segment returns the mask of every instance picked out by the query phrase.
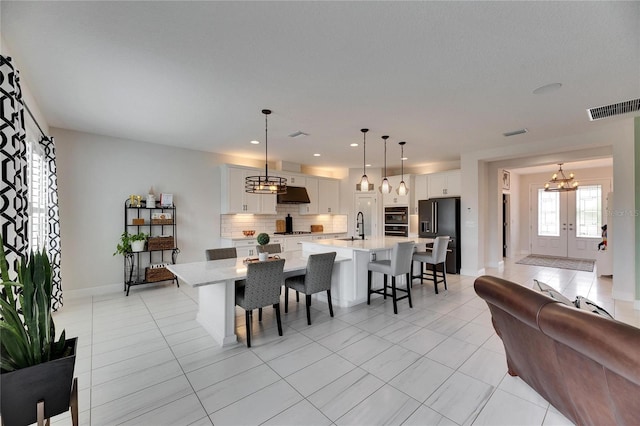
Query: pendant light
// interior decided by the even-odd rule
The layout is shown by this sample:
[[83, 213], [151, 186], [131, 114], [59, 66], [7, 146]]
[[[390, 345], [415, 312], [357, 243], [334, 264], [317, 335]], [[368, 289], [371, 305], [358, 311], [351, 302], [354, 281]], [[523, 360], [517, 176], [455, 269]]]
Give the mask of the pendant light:
[[265, 116], [265, 172], [264, 176], [260, 175], [256, 176], [247, 176], [245, 179], [245, 192], [249, 193], [264, 194], [284, 194], [287, 192], [286, 185], [286, 178], [274, 176], [269, 176], [267, 159], [268, 149], [268, 117], [271, 113], [271, 110], [267, 109], [263, 109], [262, 112]]
[[570, 173], [569, 177], [567, 178], [562, 168], [563, 163], [558, 163], [559, 167], [558, 172], [554, 173], [550, 181], [545, 184], [544, 190], [548, 192], [564, 192], [575, 191], [578, 189], [579, 183], [576, 181], [574, 181], [574, 174]]
[[401, 181], [397, 190], [397, 194], [401, 196], [404, 196], [408, 194], [409, 190], [407, 186], [404, 181], [404, 171], [403, 167], [405, 158], [404, 155], [404, 145], [407, 143], [403, 141], [404, 142], [398, 142], [401, 147]]
[[366, 174], [366, 133], [370, 130], [365, 128], [360, 130], [363, 134], [363, 174], [360, 181], [356, 186], [356, 190], [362, 192], [368, 192], [373, 189], [373, 185], [369, 183], [368, 178]]
[[386, 159], [387, 149], [387, 139], [389, 138], [388, 134], [381, 137], [384, 141], [384, 177], [379, 188], [380, 192], [384, 194], [388, 194], [391, 193], [392, 188], [388, 180], [387, 175]]

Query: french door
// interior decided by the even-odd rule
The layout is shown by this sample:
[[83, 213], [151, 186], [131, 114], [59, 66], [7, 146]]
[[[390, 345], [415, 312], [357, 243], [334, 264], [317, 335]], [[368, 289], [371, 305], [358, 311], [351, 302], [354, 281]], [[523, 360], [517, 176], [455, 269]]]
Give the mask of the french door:
[[610, 192], [610, 181], [600, 180], [581, 184], [577, 191], [565, 192], [545, 192], [543, 186], [534, 185], [531, 189], [532, 213], [532, 232], [531, 253], [535, 254], [564, 257], [579, 258], [595, 258], [598, 244], [601, 240], [601, 227], [603, 223], [603, 217], [605, 198], [603, 194]]

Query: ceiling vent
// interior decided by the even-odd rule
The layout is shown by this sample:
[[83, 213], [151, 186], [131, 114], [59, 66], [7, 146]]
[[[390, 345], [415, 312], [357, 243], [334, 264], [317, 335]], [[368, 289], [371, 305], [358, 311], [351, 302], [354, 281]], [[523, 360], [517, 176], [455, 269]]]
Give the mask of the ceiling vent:
[[605, 106], [591, 108], [587, 110], [589, 116], [589, 120], [592, 121], [607, 118], [618, 115], [639, 111], [640, 109], [640, 99], [634, 99], [629, 101], [621, 102]]
[[289, 137], [294, 138], [305, 136], [309, 136], [309, 134], [301, 131], [300, 130], [293, 133], [289, 134]]
[[504, 133], [503, 132], [503, 136], [508, 137], [526, 133], [529, 131], [525, 128], [524, 128], [522, 129], [521, 129]]

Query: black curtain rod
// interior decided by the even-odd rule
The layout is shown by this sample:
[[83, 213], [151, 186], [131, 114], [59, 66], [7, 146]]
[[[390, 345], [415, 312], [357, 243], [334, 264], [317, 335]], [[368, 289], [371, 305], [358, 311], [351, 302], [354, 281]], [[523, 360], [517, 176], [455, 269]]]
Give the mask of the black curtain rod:
[[25, 108], [31, 118], [36, 125], [39, 130], [44, 138], [48, 140], [50, 140], [50, 139], [44, 132], [38, 122], [29, 108], [25, 101], [21, 99], [20, 102]]

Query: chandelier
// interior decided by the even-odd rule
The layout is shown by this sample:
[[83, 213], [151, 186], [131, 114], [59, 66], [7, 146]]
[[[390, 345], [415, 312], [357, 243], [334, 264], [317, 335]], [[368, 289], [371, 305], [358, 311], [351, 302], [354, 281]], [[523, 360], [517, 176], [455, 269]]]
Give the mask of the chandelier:
[[558, 172], [554, 173], [550, 181], [545, 184], [544, 190], [548, 192], [565, 192], [574, 191], [578, 189], [579, 183], [576, 181], [574, 181], [574, 174], [570, 173], [568, 178], [564, 173], [562, 167], [563, 163], [558, 163], [559, 167]]
[[363, 174], [360, 181], [356, 186], [356, 190], [362, 192], [368, 192], [374, 189], [372, 184], [370, 183], [366, 174], [366, 133], [370, 130], [365, 128], [360, 130], [363, 134]]
[[403, 141], [404, 142], [398, 142], [401, 147], [401, 181], [396, 191], [398, 195], [403, 196], [407, 195], [409, 191], [409, 189], [405, 183], [404, 180], [404, 169], [403, 167], [405, 159], [404, 154], [404, 145], [407, 143]]
[[379, 188], [380, 192], [384, 194], [388, 194], [391, 193], [392, 188], [387, 177], [386, 157], [387, 155], [387, 145], [386, 143], [389, 136], [385, 135], [381, 137], [384, 141], [384, 177]]
[[274, 176], [269, 176], [267, 159], [268, 147], [268, 124], [267, 119], [269, 114], [271, 114], [271, 110], [267, 109], [263, 109], [262, 112], [265, 116], [265, 174], [256, 176], [247, 176], [245, 179], [245, 192], [249, 193], [264, 194], [286, 194], [287, 190], [286, 185], [286, 178]]

